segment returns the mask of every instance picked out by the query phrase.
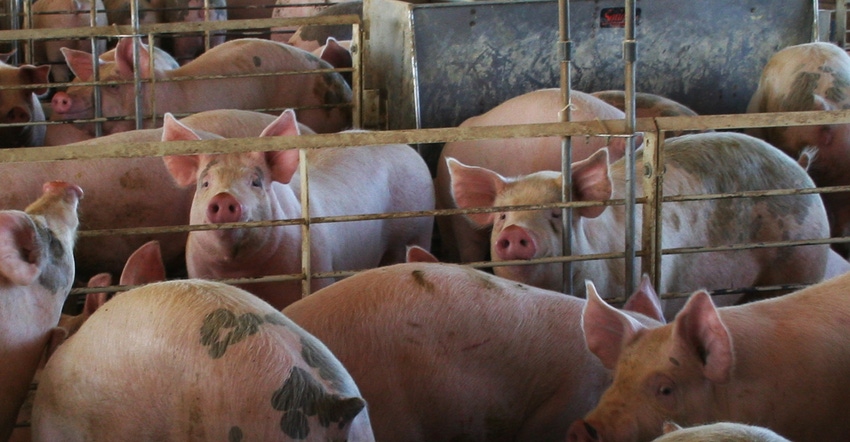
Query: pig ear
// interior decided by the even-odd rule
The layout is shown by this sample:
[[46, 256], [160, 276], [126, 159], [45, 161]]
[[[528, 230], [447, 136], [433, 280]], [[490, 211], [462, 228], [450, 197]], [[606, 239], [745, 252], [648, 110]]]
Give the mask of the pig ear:
[[61, 327], [53, 327], [49, 332], [49, 337], [47, 347], [46, 345], [44, 356], [40, 364], [39, 368], [43, 369], [46, 363], [55, 352], [58, 347], [68, 339], [69, 331]]
[[4, 63], [8, 63], [10, 58], [15, 54], [16, 50], [17, 49], [12, 49], [12, 50], [6, 53], [0, 53], [0, 60]]
[[27, 286], [33, 283], [40, 273], [40, 249], [37, 243], [33, 224], [30, 218], [21, 212], [0, 212], [0, 276], [18, 286]]
[[[495, 172], [484, 168], [465, 165], [452, 157], [446, 158], [449, 171], [451, 185], [450, 186], [452, 196], [458, 208], [490, 207], [494, 205], [497, 196], [504, 188], [508, 182], [505, 178]], [[470, 221], [480, 227], [488, 226], [493, 223], [493, 214], [489, 213], [465, 214]]]
[[[50, 65], [35, 66], [29, 65], [24, 65], [20, 67], [20, 79], [23, 84], [33, 85], [34, 84], [45, 84], [49, 83], [49, 79]], [[37, 95], [45, 95], [48, 91], [48, 86], [30, 90]]]
[[682, 429], [682, 427], [671, 421], [665, 421], [663, 425], [663, 434], [667, 434], [672, 432], [677, 431]]
[[[298, 149], [289, 149], [289, 150], [265, 152], [266, 161], [272, 172], [272, 179], [283, 184], [288, 184], [297, 171], [300, 160]], [[291, 109], [287, 109], [267, 127], [266, 127], [260, 135], [261, 137], [276, 136], [297, 136], [301, 134], [301, 130], [296, 117], [295, 111]]]
[[650, 280], [649, 275], [644, 274], [640, 284], [636, 291], [632, 294], [623, 306], [623, 310], [631, 311], [642, 314], [663, 324], [666, 322], [663, 313], [659, 297], [654, 289]]
[[[117, 72], [124, 77], [132, 77], [134, 72], [133, 57], [133, 38], [126, 37], [120, 39], [115, 49], [115, 59]], [[139, 68], [140, 78], [145, 79], [151, 78], [150, 65], [150, 55], [148, 49], [143, 45], [139, 45]]]
[[724, 383], [729, 380], [733, 361], [732, 342], [727, 329], [723, 323], [714, 305], [708, 292], [701, 290], [692, 295], [674, 320], [675, 327], [674, 336], [681, 342], [684, 347], [699, 357], [703, 365], [703, 373], [706, 378], [715, 383]]
[[635, 320], [607, 304], [598, 294], [594, 285], [591, 281], [586, 281], [587, 301], [584, 308], [581, 321], [588, 349], [597, 356], [605, 367], [612, 370], [616, 367], [621, 351], [627, 343], [631, 341], [635, 334], [644, 327]]
[[67, 64], [69, 68], [77, 78], [83, 81], [90, 81], [93, 79], [92, 54], [81, 51], [62, 47], [60, 50], [64, 56]]
[[323, 47], [319, 58], [327, 62], [335, 68], [350, 68], [353, 64], [351, 52], [340, 44], [334, 37], [328, 37], [325, 46]]
[[[162, 157], [166, 167], [176, 183], [180, 186], [188, 186], [196, 183], [200, 158], [196, 155], [171, 155]], [[195, 132], [175, 119], [171, 113], [166, 113], [164, 119], [162, 141], [200, 140], [200, 138]]]
[[438, 263], [439, 261], [435, 256], [428, 251], [423, 248], [419, 246], [413, 245], [408, 245], [406, 251], [406, 262], [409, 263], [419, 262]]
[[[602, 148], [587, 159], [573, 163], [571, 167], [573, 192], [573, 201], [604, 201], [610, 199], [612, 195], [612, 182], [609, 175], [608, 160], [608, 152], [607, 148]], [[592, 206], [580, 208], [576, 210], [580, 216], [591, 218], [599, 217], [604, 211], [607, 206]]]
[[119, 281], [120, 285], [139, 285], [162, 281], [166, 280], [166, 274], [159, 242], [154, 240], [146, 243], [134, 252], [128, 259], [125, 265]]
[[107, 300], [107, 293], [103, 292], [97, 293], [88, 293], [86, 296], [83, 310], [83, 314], [90, 315], [103, 305], [104, 305]]

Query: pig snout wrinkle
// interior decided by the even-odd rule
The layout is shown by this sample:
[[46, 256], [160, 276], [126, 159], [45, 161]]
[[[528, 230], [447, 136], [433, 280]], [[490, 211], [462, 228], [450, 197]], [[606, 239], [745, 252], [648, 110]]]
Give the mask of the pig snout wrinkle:
[[242, 209], [241, 205], [234, 196], [228, 193], [219, 193], [212, 198], [207, 208], [207, 217], [210, 222], [215, 223], [221, 223], [236, 222], [240, 221], [242, 214]]
[[530, 259], [534, 257], [536, 253], [536, 245], [533, 239], [524, 228], [516, 226], [509, 226], [502, 231], [496, 242], [496, 251], [499, 258], [504, 260], [515, 259]]

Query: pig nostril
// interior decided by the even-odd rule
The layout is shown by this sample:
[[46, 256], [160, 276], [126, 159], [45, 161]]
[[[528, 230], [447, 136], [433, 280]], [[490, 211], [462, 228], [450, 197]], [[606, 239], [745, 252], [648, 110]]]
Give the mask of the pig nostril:
[[584, 422], [585, 429], [593, 440], [598, 440], [598, 436], [597, 432], [593, 426], [586, 422]]
[[526, 247], [527, 245], [527, 241], [525, 239], [521, 239], [523, 240], [519, 240], [521, 241], [519, 242], [522, 247]]
[[236, 211], [236, 207], [234, 205], [230, 205], [229, 204], [228, 209], [230, 212], [234, 212]]
[[211, 205], [210, 208], [211, 212], [214, 213], [214, 214], [219, 212], [219, 206], [217, 205]]

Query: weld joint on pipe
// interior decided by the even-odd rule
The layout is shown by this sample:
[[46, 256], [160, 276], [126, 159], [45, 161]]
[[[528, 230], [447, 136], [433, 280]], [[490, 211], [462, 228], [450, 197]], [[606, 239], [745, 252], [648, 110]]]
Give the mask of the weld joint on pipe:
[[573, 48], [572, 41], [561, 41], [557, 43], [558, 49], [558, 54], [561, 62], [571, 62], [573, 55]]
[[623, 42], [623, 59], [627, 62], [633, 62], [637, 61], [637, 40], [627, 40]]

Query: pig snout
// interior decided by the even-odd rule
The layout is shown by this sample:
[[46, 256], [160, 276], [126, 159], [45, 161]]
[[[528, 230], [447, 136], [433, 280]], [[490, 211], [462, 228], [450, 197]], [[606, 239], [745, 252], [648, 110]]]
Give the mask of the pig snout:
[[220, 223], [237, 222], [241, 220], [242, 212], [242, 207], [238, 200], [230, 193], [223, 192], [215, 195], [210, 201], [207, 207], [207, 218], [210, 223]]
[[579, 419], [572, 424], [568, 431], [568, 442], [575, 442], [598, 441], [598, 433], [594, 427], [586, 421]]
[[495, 244], [495, 251], [499, 259], [503, 260], [522, 259], [530, 259], [534, 257], [537, 251], [535, 242], [526, 229], [515, 225], [511, 225], [504, 229], [499, 235]]
[[64, 92], [58, 90], [54, 95], [51, 101], [53, 111], [59, 113], [67, 113], [71, 111], [73, 102], [71, 96]]
[[25, 123], [30, 122], [31, 116], [29, 112], [24, 108], [19, 106], [15, 106], [5, 115], [5, 119], [4, 123]]
[[62, 181], [52, 181], [44, 183], [43, 187], [43, 193], [60, 196], [64, 195], [73, 199], [74, 200], [80, 200], [83, 196], [83, 191], [79, 186]]

